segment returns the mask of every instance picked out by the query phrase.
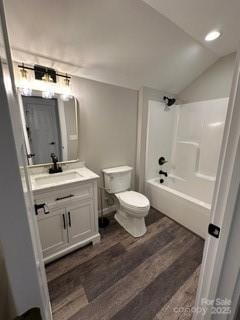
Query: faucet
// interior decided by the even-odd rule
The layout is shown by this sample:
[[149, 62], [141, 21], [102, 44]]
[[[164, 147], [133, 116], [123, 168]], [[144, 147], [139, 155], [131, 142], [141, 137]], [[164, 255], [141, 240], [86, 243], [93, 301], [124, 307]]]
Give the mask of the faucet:
[[51, 153], [50, 157], [51, 157], [53, 165], [53, 166], [49, 168], [49, 174], [52, 174], [62, 172], [62, 168], [58, 165], [58, 159], [56, 155], [54, 154], [56, 153]]
[[163, 176], [168, 177], [168, 173], [162, 170], [160, 170], [159, 173], [161, 175], [165, 175]]

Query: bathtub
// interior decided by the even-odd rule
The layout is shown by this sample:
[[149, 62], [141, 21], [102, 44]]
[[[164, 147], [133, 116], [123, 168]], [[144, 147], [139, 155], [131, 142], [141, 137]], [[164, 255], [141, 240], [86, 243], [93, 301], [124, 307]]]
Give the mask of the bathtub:
[[182, 192], [177, 190], [179, 188], [178, 183], [174, 178], [167, 178], [164, 183], [160, 185], [159, 178], [155, 178], [147, 181], [146, 184], [146, 192], [151, 204], [151, 206], [158, 210], [169, 217], [187, 228], [201, 237], [205, 239], [207, 234], [209, 221], [210, 219], [211, 204], [207, 202], [200, 200], [193, 196]]

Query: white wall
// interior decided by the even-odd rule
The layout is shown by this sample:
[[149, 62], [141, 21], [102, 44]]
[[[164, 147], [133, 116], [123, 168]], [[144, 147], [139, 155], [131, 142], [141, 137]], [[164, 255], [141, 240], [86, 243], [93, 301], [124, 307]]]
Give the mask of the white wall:
[[188, 87], [178, 94], [177, 98], [185, 102], [190, 102], [221, 98], [229, 96], [233, 75], [234, 68], [235, 64], [236, 54], [232, 53], [219, 59], [188, 86]]
[[138, 93], [137, 91], [81, 78], [73, 77], [72, 82], [73, 93], [79, 101], [80, 107], [80, 159], [85, 161], [88, 167], [98, 173], [104, 168], [122, 165], [129, 165], [135, 168], [136, 154], [137, 128], [137, 123]]

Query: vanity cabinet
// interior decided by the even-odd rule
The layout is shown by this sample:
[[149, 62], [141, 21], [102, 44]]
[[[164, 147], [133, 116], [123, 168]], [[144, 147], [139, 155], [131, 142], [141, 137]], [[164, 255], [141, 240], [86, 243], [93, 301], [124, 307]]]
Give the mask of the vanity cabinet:
[[92, 218], [94, 217], [94, 210], [92, 201], [85, 200], [87, 201], [83, 201], [80, 203], [75, 203], [69, 206], [66, 213], [67, 214], [68, 226], [68, 233], [69, 241], [72, 245], [73, 244], [77, 243], [91, 236], [92, 231], [94, 227], [94, 222]]
[[68, 244], [68, 233], [66, 223], [66, 214], [64, 209], [55, 209], [50, 210], [46, 217], [39, 218], [38, 221], [39, 232], [43, 253], [43, 255], [45, 258], [49, 256], [66, 248]]
[[97, 184], [96, 180], [84, 182], [83, 181], [66, 186], [60, 186], [52, 188], [34, 191], [34, 198], [35, 204], [39, 207], [44, 204], [44, 209], [37, 210], [37, 218], [40, 238], [42, 246], [44, 261], [49, 262], [66, 254], [82, 246], [91, 242], [94, 244], [100, 241], [100, 236], [98, 230], [97, 188]]

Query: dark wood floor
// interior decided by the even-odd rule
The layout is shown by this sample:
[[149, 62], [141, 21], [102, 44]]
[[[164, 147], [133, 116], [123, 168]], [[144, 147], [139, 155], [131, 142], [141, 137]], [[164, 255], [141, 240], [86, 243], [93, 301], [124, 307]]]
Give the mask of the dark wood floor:
[[152, 208], [146, 220], [148, 232], [142, 237], [137, 239], [132, 237], [119, 226], [112, 217], [109, 226], [101, 232], [102, 236], [101, 243], [83, 248], [47, 266], [47, 273], [50, 296], [55, 320], [106, 320], [110, 319], [117, 320], [164, 320], [191, 319], [193, 314], [185, 312], [176, 312], [175, 307], [192, 307], [194, 303], [203, 249], [203, 240]]

